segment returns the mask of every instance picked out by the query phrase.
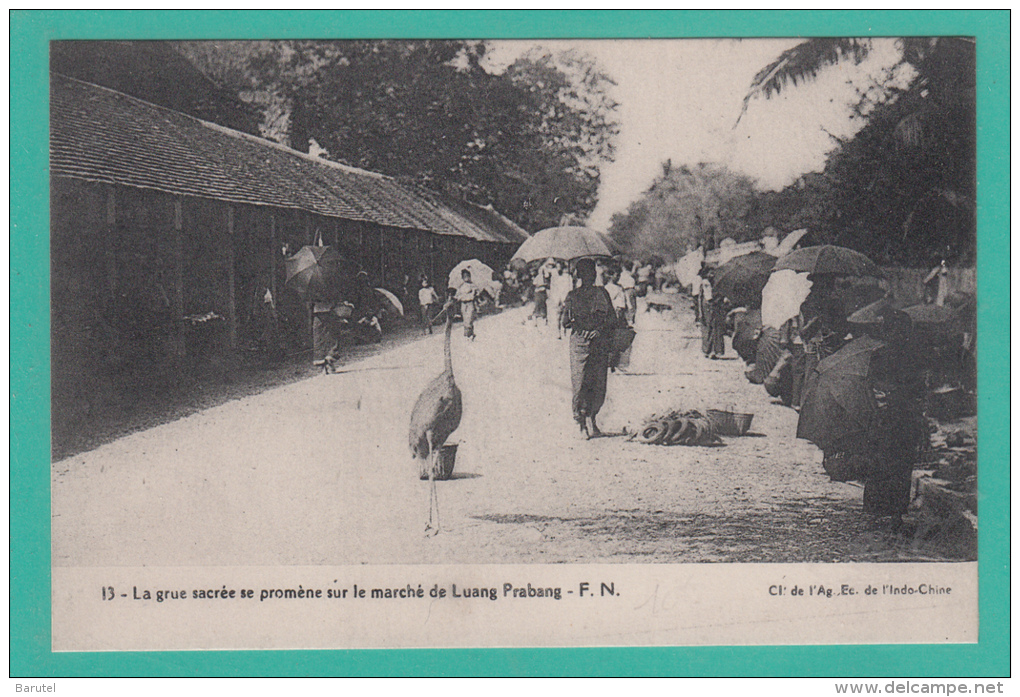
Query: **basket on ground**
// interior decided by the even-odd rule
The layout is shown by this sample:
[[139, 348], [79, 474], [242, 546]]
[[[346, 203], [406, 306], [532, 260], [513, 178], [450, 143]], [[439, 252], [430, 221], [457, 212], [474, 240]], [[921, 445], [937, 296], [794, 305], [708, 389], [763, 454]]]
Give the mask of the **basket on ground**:
[[750, 427], [754, 414], [750, 413], [741, 413], [712, 409], [707, 409], [707, 415], [712, 424], [716, 433], [721, 435], [736, 436], [742, 436], [746, 434]]
[[[454, 468], [458, 444], [446, 444], [440, 448], [435, 459], [434, 474], [435, 480], [444, 481], [450, 479]], [[429, 476], [428, 469], [428, 460], [425, 460], [420, 469], [419, 475], [421, 480], [428, 480]]]

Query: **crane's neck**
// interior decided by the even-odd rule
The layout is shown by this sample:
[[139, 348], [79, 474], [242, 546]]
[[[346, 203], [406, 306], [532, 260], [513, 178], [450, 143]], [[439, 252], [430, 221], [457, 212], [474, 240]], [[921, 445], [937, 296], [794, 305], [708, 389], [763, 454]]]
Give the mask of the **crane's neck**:
[[445, 328], [444, 358], [445, 360], [445, 371], [452, 376], [453, 370], [451, 344], [451, 340], [453, 325], [453, 308], [452, 303], [447, 305], [447, 314]]

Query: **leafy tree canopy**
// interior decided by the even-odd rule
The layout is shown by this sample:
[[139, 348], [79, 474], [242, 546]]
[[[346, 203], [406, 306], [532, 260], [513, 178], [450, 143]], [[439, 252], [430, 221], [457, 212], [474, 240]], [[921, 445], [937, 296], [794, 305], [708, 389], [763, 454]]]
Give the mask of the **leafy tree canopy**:
[[687, 250], [702, 246], [706, 249], [712, 249], [728, 237], [740, 242], [758, 238], [762, 229], [754, 225], [755, 192], [751, 178], [735, 173], [720, 165], [702, 163], [695, 166], [673, 167], [671, 162], [665, 162], [662, 173], [647, 191], [623, 213], [612, 216], [609, 234], [631, 256], [641, 258], [659, 257], [667, 260], [676, 259]]
[[[914, 75], [905, 88], [890, 87], [860, 95], [855, 114], [867, 123], [854, 137], [839, 142], [820, 176], [811, 174], [782, 192], [762, 195], [757, 208], [778, 227], [789, 229], [784, 223], [798, 215], [809, 222], [813, 240], [844, 245], [864, 252], [880, 263], [927, 266], [943, 260], [956, 264], [974, 264], [976, 240], [976, 124], [975, 120], [976, 84], [974, 41], [963, 37], [915, 38], [900, 39], [901, 66], [909, 66]], [[744, 102], [758, 95], [768, 98], [784, 86], [810, 77], [825, 66], [843, 60], [860, 61], [869, 49], [868, 40], [812, 39], [791, 49], [757, 75]]]
[[568, 215], [583, 221], [596, 205], [600, 166], [613, 159], [613, 141], [619, 129], [613, 114], [617, 105], [608, 94], [612, 81], [591, 58], [571, 51], [552, 56], [536, 52], [524, 55], [500, 73], [491, 69], [486, 58], [488, 47], [483, 41], [285, 41], [281, 42], [186, 42], [179, 47], [202, 69], [264, 107], [263, 134], [299, 149], [312, 151], [336, 161], [456, 191], [478, 204], [490, 204], [531, 232], [557, 224]]

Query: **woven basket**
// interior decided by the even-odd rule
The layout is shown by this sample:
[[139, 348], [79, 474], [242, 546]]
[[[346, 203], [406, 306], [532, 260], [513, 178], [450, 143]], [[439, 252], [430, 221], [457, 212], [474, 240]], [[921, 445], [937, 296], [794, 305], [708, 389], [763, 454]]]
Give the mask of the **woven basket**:
[[736, 435], [743, 436], [749, 431], [754, 415], [753, 413], [734, 413], [733, 418], [736, 431]]
[[712, 409], [707, 409], [707, 415], [712, 424], [715, 431], [718, 435], [738, 436], [742, 436], [746, 434], [750, 427], [754, 414], [742, 413], [736, 413], [727, 411]]
[[[441, 481], [445, 481], [450, 479], [454, 468], [458, 444], [448, 444], [441, 447], [437, 455], [434, 470], [434, 479]], [[429, 476], [427, 465], [427, 459], [421, 466], [419, 474], [421, 480], [428, 480]]]

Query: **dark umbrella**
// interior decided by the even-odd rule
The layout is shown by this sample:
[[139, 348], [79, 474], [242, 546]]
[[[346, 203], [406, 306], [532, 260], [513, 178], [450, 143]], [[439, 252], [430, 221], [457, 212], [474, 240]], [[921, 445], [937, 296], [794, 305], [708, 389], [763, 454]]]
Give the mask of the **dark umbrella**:
[[605, 236], [600, 232], [590, 228], [575, 226], [564, 226], [545, 229], [537, 233], [524, 242], [513, 256], [514, 259], [522, 259], [527, 262], [551, 258], [569, 260], [587, 257], [612, 257], [612, 251]]
[[307, 302], [334, 302], [347, 298], [350, 292], [350, 287], [357, 272], [357, 266], [343, 259], [332, 246], [305, 246], [292, 256], [285, 260], [287, 280], [286, 287], [295, 291]]
[[389, 313], [402, 316], [406, 313], [403, 305], [396, 295], [390, 291], [384, 288], [373, 288], [378, 295], [382, 307]]
[[931, 304], [922, 304], [906, 308], [902, 311], [909, 316], [917, 339], [923, 343], [933, 345], [957, 343], [962, 341], [961, 337], [965, 330], [965, 325], [959, 313], [950, 308]]
[[757, 251], [733, 258], [716, 268], [713, 286], [713, 293], [729, 298], [734, 304], [751, 308], [760, 308], [762, 303], [762, 291], [768, 281], [777, 258], [764, 252]]
[[886, 291], [873, 279], [861, 277], [847, 277], [840, 280], [833, 291], [833, 297], [837, 299], [848, 315], [886, 296]]
[[519, 258], [512, 258], [507, 266], [516, 273], [520, 273], [526, 270], [528, 267], [529, 262], [523, 259]]
[[870, 336], [863, 336], [855, 339], [833, 354], [821, 360], [807, 380], [798, 423], [797, 437], [811, 441], [824, 451], [833, 449], [836, 444], [851, 436], [863, 435], [867, 433], [876, 414], [877, 407], [869, 379], [872, 358], [885, 344]]
[[948, 307], [931, 304], [921, 304], [906, 308], [902, 311], [909, 315], [914, 325], [935, 326], [939, 326], [956, 323], [958, 320], [958, 315], [955, 311]]
[[780, 330], [773, 327], [763, 326], [755, 348], [755, 358], [754, 369], [746, 374], [749, 380], [755, 384], [762, 384], [776, 365], [783, 352], [780, 340]]
[[883, 297], [855, 311], [847, 317], [847, 323], [856, 331], [878, 331], [884, 323], [884, 318], [894, 309], [888, 298]]
[[866, 256], [848, 248], [831, 245], [817, 245], [796, 250], [778, 259], [775, 264], [774, 270], [790, 269], [799, 272], [806, 272], [810, 274], [828, 274], [848, 276], [866, 276], [883, 277], [882, 271]]
[[738, 318], [735, 324], [732, 342], [733, 348], [746, 363], [751, 363], [755, 361], [757, 348], [762, 328], [760, 309], [751, 309]]

